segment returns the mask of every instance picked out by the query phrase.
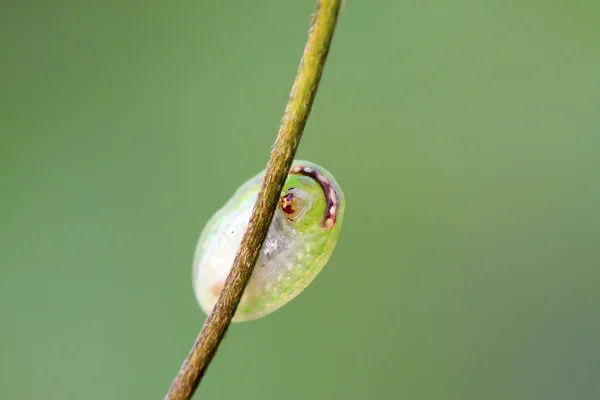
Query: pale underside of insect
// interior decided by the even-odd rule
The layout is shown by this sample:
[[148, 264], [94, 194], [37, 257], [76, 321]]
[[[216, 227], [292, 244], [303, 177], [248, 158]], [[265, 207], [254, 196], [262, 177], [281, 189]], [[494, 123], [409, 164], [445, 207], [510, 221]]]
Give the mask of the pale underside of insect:
[[[340, 234], [345, 207], [344, 194], [335, 179], [327, 170], [313, 163], [298, 160], [294, 162], [283, 189], [279, 203], [253, 272], [234, 317], [233, 322], [258, 319], [278, 309], [301, 293], [314, 279], [328, 261], [335, 247]], [[228, 202], [209, 221], [202, 232], [196, 248], [193, 265], [193, 283], [196, 296], [201, 307], [208, 315], [214, 306], [230, 270], [252, 211], [264, 173], [262, 171], [239, 188]]]

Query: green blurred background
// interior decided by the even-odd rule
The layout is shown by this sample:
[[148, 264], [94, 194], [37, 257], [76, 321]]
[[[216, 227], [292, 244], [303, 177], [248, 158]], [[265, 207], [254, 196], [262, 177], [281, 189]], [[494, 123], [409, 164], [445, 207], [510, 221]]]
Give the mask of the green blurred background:
[[[299, 298], [268, 318], [231, 327], [195, 398], [212, 399], [596, 399], [600, 397], [600, 134], [600, 6], [597, 1], [347, 1], [319, 93], [297, 156], [327, 167], [344, 188], [348, 202], [342, 237], [328, 267]], [[159, 399], [164, 395], [204, 320], [191, 289], [191, 261], [195, 242], [205, 222], [239, 185], [266, 165], [306, 38], [314, 1], [124, 1], [85, 2], [3, 1], [0, 11], [0, 243], [0, 399]]]

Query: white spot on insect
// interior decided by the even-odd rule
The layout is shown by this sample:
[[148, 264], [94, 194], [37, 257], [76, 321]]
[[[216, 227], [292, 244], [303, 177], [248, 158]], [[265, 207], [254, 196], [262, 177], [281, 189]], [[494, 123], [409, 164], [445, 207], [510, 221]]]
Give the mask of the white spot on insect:
[[330, 209], [330, 214], [333, 214], [331, 215], [335, 214], [336, 210], [336, 207], [335, 206], [331, 206]]
[[306, 167], [305, 166], [304, 171], [309, 174], [313, 172], [312, 168], [308, 167]]
[[278, 244], [276, 240], [274, 239], [270, 239], [265, 242], [264, 251], [265, 255], [269, 255], [276, 251], [278, 246]]

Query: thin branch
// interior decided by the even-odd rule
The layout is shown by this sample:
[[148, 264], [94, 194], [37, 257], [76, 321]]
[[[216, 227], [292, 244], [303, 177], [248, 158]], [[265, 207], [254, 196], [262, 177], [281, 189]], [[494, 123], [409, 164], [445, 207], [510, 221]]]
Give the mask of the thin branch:
[[249, 223], [244, 234], [231, 271], [226, 281], [215, 306], [205, 322], [203, 327], [165, 397], [166, 400], [186, 400], [191, 398], [225, 334], [248, 282], [271, 223], [285, 181], [290, 169], [318, 88], [335, 28], [342, 0], [319, 0], [300, 65], [277, 137]]

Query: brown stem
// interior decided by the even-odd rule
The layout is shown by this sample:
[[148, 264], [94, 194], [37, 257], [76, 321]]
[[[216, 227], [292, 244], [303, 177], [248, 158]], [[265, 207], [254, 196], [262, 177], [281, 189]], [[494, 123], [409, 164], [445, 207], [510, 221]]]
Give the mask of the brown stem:
[[285, 181], [290, 169], [317, 91], [335, 28], [342, 0], [319, 0], [300, 65], [277, 137], [249, 223], [244, 234], [231, 271], [226, 281], [215, 306], [205, 322], [203, 327], [165, 397], [168, 400], [182, 400], [191, 398], [226, 332], [250, 277], [271, 223]]

